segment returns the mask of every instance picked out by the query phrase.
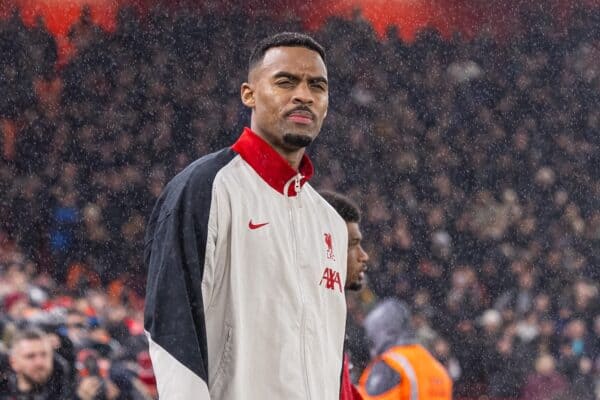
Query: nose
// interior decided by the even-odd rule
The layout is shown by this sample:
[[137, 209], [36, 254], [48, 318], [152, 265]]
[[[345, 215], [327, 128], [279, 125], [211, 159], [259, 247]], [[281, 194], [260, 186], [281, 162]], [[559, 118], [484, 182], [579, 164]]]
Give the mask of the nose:
[[360, 249], [360, 258], [362, 262], [367, 262], [369, 260], [369, 256], [367, 252], [361, 246]]
[[294, 91], [292, 101], [296, 104], [312, 104], [314, 100], [313, 95], [308, 85], [305, 81], [297, 85]]
[[43, 356], [37, 356], [33, 361], [35, 368], [44, 368], [46, 365], [46, 358]]

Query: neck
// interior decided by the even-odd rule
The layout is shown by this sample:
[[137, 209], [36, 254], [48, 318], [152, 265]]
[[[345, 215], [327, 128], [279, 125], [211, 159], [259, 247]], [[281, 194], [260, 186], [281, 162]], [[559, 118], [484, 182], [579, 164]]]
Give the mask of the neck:
[[293, 152], [286, 152], [283, 150], [276, 148], [278, 147], [273, 147], [283, 158], [287, 160], [291, 167], [296, 171], [298, 171], [304, 152], [304, 148], [300, 149]]
[[17, 374], [17, 387], [20, 393], [27, 393], [31, 391], [33, 387], [31, 383], [27, 378], [20, 374]]

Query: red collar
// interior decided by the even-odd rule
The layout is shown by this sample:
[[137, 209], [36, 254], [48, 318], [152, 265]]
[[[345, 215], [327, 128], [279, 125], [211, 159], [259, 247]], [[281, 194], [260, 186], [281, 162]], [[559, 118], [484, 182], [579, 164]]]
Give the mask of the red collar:
[[[253, 132], [250, 128], [246, 127], [238, 139], [231, 148], [237, 153], [274, 189], [283, 194], [285, 185], [295, 176], [298, 174], [281, 155], [274, 150], [267, 142]], [[299, 168], [299, 172], [302, 176], [300, 183], [301, 187], [311, 178], [314, 172], [313, 166], [306, 154], [303, 154]], [[296, 196], [296, 191], [293, 183], [289, 185], [288, 196]]]

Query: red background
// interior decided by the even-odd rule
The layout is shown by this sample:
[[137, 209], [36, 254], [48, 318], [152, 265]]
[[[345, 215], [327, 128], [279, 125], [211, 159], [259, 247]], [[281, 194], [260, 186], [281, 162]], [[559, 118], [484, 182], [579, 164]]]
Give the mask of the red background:
[[[412, 40], [419, 29], [429, 26], [434, 27], [447, 37], [454, 31], [460, 31], [467, 39], [483, 29], [499, 38], [520, 29], [518, 22], [520, 11], [525, 7], [543, 8], [555, 17], [558, 28], [564, 26], [572, 10], [578, 5], [589, 7], [600, 7], [600, 0], [428, 0], [278, 0], [274, 1], [262, 0], [222, 0], [218, 8], [223, 11], [234, 8], [240, 8], [257, 13], [268, 13], [281, 16], [292, 14], [299, 16], [308, 29], [316, 29], [331, 15], [351, 16], [353, 10], [360, 8], [365, 18], [371, 22], [378, 33], [382, 35], [389, 24], [398, 25], [401, 36], [408, 41]], [[142, 13], [158, 3], [170, 7], [190, 6], [203, 9], [203, 1], [127, 0], [0, 0], [0, 18], [9, 16], [13, 9], [18, 8], [26, 24], [33, 25], [39, 16], [43, 17], [48, 28], [57, 39], [62, 59], [70, 50], [66, 36], [70, 27], [78, 18], [84, 4], [89, 5], [93, 22], [109, 31], [114, 29], [117, 9], [122, 5], [132, 5]]]

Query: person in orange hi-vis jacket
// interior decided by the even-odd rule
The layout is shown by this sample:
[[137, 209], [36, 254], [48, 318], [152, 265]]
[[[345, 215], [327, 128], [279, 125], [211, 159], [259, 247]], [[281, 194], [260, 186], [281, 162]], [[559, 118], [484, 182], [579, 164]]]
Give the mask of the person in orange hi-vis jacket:
[[423, 347], [419, 344], [412, 326], [410, 312], [406, 304], [394, 299], [387, 299], [376, 306], [365, 318], [364, 325], [366, 333], [372, 345], [371, 350], [372, 360], [361, 376], [358, 389], [364, 400], [452, 400], [452, 381], [444, 367]]
[[[319, 193], [337, 212], [346, 223], [348, 232], [348, 247], [347, 270], [345, 285], [345, 291], [358, 291], [362, 289], [364, 282], [369, 256], [362, 246], [362, 236], [359, 225], [361, 216], [360, 211], [354, 202], [348, 198], [338, 193], [328, 191], [324, 191]], [[350, 363], [348, 355], [345, 353], [343, 366], [340, 395], [340, 400], [363, 400], [357, 389], [352, 383], [350, 376]]]

